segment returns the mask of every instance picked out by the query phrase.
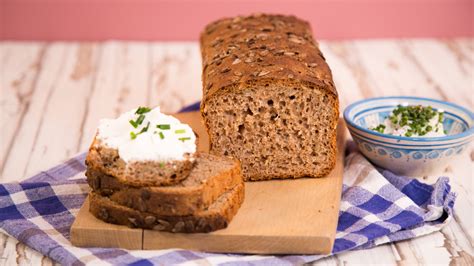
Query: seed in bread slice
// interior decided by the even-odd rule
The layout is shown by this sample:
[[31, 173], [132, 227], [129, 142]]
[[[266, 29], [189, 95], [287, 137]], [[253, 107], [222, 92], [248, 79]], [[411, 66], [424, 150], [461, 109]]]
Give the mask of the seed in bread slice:
[[215, 231], [226, 227], [237, 212], [241, 205], [244, 199], [244, 184], [242, 183], [231, 189], [223, 194], [212, 204], [206, 210], [197, 212], [191, 215], [181, 216], [166, 216], [143, 212], [118, 204], [107, 197], [101, 196], [93, 192], [89, 193], [90, 205], [90, 212], [97, 218], [109, 223], [124, 225], [135, 228], [141, 228], [178, 233], [194, 233]]
[[108, 197], [113, 201], [117, 203], [140, 211], [153, 213], [159, 215], [188, 215], [208, 208], [220, 195], [239, 184], [244, 183], [239, 161], [228, 157], [216, 156], [205, 153], [197, 153], [195, 166], [191, 171], [186, 179], [175, 185], [167, 186], [156, 186], [138, 187], [130, 186], [121, 180], [106, 174], [94, 168], [88, 168], [86, 175], [89, 183], [95, 193]]
[[108, 147], [102, 143], [99, 139], [95, 138], [90, 148], [86, 159], [86, 163], [89, 168], [97, 169], [103, 173], [113, 176], [125, 184], [135, 187], [169, 185], [176, 184], [185, 179], [189, 174], [195, 163], [194, 154], [185, 155], [185, 159], [165, 162], [155, 161], [144, 161], [126, 162], [120, 157], [117, 149]]

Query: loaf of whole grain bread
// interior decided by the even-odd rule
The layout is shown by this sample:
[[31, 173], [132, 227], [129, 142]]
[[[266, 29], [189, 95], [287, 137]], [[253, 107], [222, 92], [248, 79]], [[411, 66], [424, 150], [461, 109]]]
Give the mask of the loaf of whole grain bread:
[[147, 186], [139, 187], [131, 186], [119, 179], [104, 173], [97, 169], [89, 167], [86, 172], [88, 182], [94, 193], [107, 197], [114, 202], [142, 212], [147, 212], [159, 215], [189, 215], [207, 209], [218, 198], [227, 191], [240, 184], [243, 184], [239, 160], [203, 153], [198, 153], [195, 157], [196, 159], [195, 166], [190, 172], [187, 178], [177, 184], [168, 186]]
[[209, 232], [227, 227], [227, 226], [240, 207], [244, 199], [244, 184], [242, 183], [225, 192], [205, 210], [195, 212], [191, 215], [179, 216], [174, 216], [158, 215], [141, 211], [118, 204], [106, 197], [100, 195], [93, 192], [89, 193], [90, 207], [90, 212], [99, 219], [103, 220], [110, 223], [125, 225], [130, 227], [134, 227], [179, 233], [188, 233]]
[[201, 110], [210, 139], [210, 149], [213, 154], [234, 156], [240, 160], [246, 180], [262, 180], [276, 178], [320, 177], [328, 174], [335, 164], [336, 152], [336, 128], [339, 115], [338, 96], [332, 78], [331, 72], [313, 37], [308, 23], [293, 16], [267, 15], [251, 15], [253, 16], [222, 19], [208, 25], [200, 37], [203, 69], [203, 95]]

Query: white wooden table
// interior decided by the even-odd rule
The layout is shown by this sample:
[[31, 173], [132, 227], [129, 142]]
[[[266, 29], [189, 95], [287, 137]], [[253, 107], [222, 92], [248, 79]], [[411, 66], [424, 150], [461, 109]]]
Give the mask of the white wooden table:
[[[1, 73], [0, 94], [0, 182], [19, 181], [87, 149], [99, 119], [105, 117], [113, 117], [138, 105], [161, 106], [163, 111], [172, 112], [201, 99], [201, 71], [199, 47], [197, 43], [145, 43], [123, 42], [88, 43], [34, 43], [2, 42], [0, 46]], [[425, 96], [450, 101], [474, 109], [474, 39], [429, 39], [411, 40], [388, 40], [321, 42], [321, 47], [333, 72], [341, 103], [341, 110], [351, 102], [372, 96], [403, 95]], [[473, 181], [474, 149], [472, 145], [462, 159], [446, 169], [446, 175], [450, 176], [452, 185], [458, 196], [455, 208], [456, 213], [453, 222], [441, 231], [418, 239], [380, 246], [374, 249], [350, 252], [323, 260], [317, 263], [334, 265], [345, 264], [448, 264], [473, 265], [474, 245]], [[0, 234], [0, 264], [48, 265], [54, 262], [4, 234]], [[434, 177], [425, 177], [427, 182], [432, 182]]]

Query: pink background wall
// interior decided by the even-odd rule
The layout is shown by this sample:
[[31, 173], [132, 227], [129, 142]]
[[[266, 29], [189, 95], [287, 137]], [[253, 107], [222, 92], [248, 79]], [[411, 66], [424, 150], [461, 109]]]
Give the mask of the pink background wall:
[[228, 0], [205, 0], [201, 1], [179, 0], [57, 0], [0, 0], [1, 39], [30, 40], [95, 40], [118, 39], [151, 40], [196, 40], [204, 25], [217, 18], [255, 12], [264, 12], [294, 14], [307, 20], [312, 24], [316, 37], [322, 39], [372, 38], [395, 37], [446, 37], [473, 36], [473, 0], [294, 0]]

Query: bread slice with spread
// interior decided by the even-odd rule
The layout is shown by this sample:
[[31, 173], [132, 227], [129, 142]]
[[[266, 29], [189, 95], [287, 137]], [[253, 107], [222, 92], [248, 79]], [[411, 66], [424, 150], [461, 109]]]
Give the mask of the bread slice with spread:
[[98, 218], [108, 222], [143, 228], [175, 232], [206, 232], [224, 228], [228, 224], [239, 208], [244, 198], [244, 184], [239, 161], [235, 159], [196, 152], [197, 137], [188, 125], [171, 116], [161, 113], [159, 107], [155, 108], [139, 107], [123, 114], [116, 119], [102, 119], [86, 160], [87, 169], [86, 174], [88, 182], [92, 190], [90, 194], [90, 212]]
[[152, 109], [145, 107], [140, 107], [123, 114], [116, 119], [102, 119], [86, 159], [87, 168], [97, 169], [103, 173], [113, 176], [127, 185], [140, 187], [150, 185], [155, 186], [176, 184], [185, 179], [193, 167], [195, 162], [194, 155], [196, 151], [196, 136], [191, 128], [174, 117], [161, 113], [159, 107]]

